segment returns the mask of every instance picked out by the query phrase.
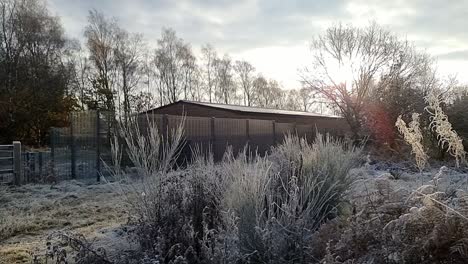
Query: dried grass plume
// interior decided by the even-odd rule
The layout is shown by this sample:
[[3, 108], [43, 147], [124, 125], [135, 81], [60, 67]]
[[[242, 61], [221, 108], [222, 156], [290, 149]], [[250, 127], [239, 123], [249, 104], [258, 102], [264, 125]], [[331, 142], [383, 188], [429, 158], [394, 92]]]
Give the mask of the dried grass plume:
[[400, 115], [396, 121], [396, 125], [399, 131], [403, 136], [405, 141], [412, 147], [412, 152], [415, 156], [416, 164], [419, 170], [422, 171], [427, 164], [428, 160], [428, 155], [425, 153], [424, 148], [422, 143], [423, 137], [420, 127], [419, 118], [419, 114], [413, 112], [412, 121], [407, 125], [402, 119]]
[[449, 122], [448, 117], [443, 111], [441, 105], [441, 98], [433, 91], [424, 98], [427, 104], [425, 109], [430, 115], [430, 128], [436, 132], [439, 144], [442, 148], [446, 147], [448, 149], [446, 151], [456, 159], [456, 164], [458, 168], [461, 162], [466, 164], [466, 152], [463, 146], [462, 139], [458, 135], [452, 128], [452, 124]]

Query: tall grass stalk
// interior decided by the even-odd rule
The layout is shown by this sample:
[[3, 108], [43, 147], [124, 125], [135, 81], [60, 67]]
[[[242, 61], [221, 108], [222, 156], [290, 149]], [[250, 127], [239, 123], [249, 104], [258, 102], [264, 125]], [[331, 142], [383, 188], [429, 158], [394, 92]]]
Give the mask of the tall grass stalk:
[[424, 98], [427, 104], [426, 110], [430, 115], [430, 126], [432, 130], [436, 132], [439, 144], [441, 148], [445, 148], [448, 153], [456, 159], [456, 166], [459, 167], [461, 163], [466, 164], [466, 152], [463, 145], [462, 140], [458, 135], [456, 131], [452, 129], [452, 124], [449, 122], [448, 117], [444, 112], [441, 106], [441, 98], [433, 91]]

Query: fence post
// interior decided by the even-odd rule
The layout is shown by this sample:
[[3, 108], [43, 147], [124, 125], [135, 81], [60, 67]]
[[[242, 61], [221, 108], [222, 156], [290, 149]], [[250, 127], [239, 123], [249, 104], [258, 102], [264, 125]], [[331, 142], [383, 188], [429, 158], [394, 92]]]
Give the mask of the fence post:
[[298, 136], [297, 129], [297, 124], [295, 121], [293, 124], [293, 132], [294, 130], [293, 135], [294, 133], [297, 137]]
[[97, 182], [100, 182], [100, 174], [101, 170], [100, 161], [101, 163], [100, 156], [100, 113], [99, 109], [97, 110], [96, 111], [96, 178]]
[[273, 145], [276, 145], [276, 140], [277, 142], [276, 135], [276, 124], [275, 120], [272, 120], [272, 127], [273, 141]]
[[[53, 128], [51, 128], [50, 133], [50, 139], [51, 151], [50, 156], [51, 156], [50, 160], [51, 160], [49, 165], [52, 172], [53, 174], [55, 171], [55, 129]], [[46, 175], [49, 176], [56, 176], [54, 175]], [[48, 171], [47, 173], [49, 173]]]
[[39, 170], [38, 174], [39, 172], [39, 177], [40, 179], [43, 175], [43, 153], [42, 151], [38, 153], [38, 163], [39, 169], [37, 170]]
[[22, 182], [22, 174], [21, 148], [21, 142], [19, 141], [13, 141], [13, 163], [14, 177], [14, 181], [16, 185], [20, 185]]
[[71, 159], [71, 178], [74, 179], [76, 178], [76, 150], [74, 132], [73, 117], [73, 113], [70, 113], [70, 141]]
[[213, 154], [213, 155], [217, 160], [216, 152], [216, 148], [215, 144], [216, 140], [215, 129], [215, 117], [212, 117], [210, 121], [210, 132], [211, 130], [210, 137], [210, 146], [208, 147], [212, 148]]

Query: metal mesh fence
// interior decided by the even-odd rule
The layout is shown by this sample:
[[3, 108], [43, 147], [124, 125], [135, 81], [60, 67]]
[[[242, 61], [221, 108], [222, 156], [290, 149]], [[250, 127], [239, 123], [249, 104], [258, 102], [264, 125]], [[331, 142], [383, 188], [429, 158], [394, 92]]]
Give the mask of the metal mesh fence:
[[[141, 132], [145, 135], [148, 127], [148, 122], [155, 122], [161, 135], [171, 137], [170, 132], [183, 122], [185, 143], [181, 156], [184, 162], [190, 159], [192, 154], [192, 149], [196, 148], [205, 152], [211, 149], [216, 160], [220, 160], [229, 146], [235, 153], [239, 152], [248, 144], [250, 151], [264, 154], [274, 145], [282, 142], [286, 134], [297, 134], [310, 140], [314, 137], [316, 131], [326, 132], [328, 124], [326, 122], [304, 125], [300, 125], [292, 123], [276, 123], [270, 120], [242, 119], [195, 117], [186, 117], [163, 115], [138, 115], [138, 121]], [[111, 112], [91, 111], [77, 112], [70, 115], [70, 126], [66, 128], [55, 128], [51, 130], [51, 147], [50, 152], [39, 155], [34, 154], [26, 157], [27, 163], [26, 167], [34, 168], [34, 177], [46, 177], [46, 173], [51, 171], [45, 164], [51, 164], [53, 173], [57, 180], [74, 179], [99, 179], [100, 174], [106, 176], [110, 174], [103, 165], [104, 162], [111, 164], [111, 151], [110, 142], [115, 132], [115, 117]], [[122, 166], [133, 166], [124, 152]]]
[[75, 112], [70, 115], [70, 126], [65, 128], [53, 128], [50, 133], [51, 139], [51, 156], [54, 174], [58, 180], [71, 179], [90, 179], [94, 178], [99, 179], [100, 174], [105, 176], [110, 173], [104, 169], [107, 167], [102, 165], [104, 161], [110, 163], [110, 139], [113, 134], [114, 118], [111, 112], [91, 111], [84, 112]]
[[14, 178], [13, 171], [13, 146], [11, 145], [0, 145], [0, 184], [13, 182], [13, 176]]

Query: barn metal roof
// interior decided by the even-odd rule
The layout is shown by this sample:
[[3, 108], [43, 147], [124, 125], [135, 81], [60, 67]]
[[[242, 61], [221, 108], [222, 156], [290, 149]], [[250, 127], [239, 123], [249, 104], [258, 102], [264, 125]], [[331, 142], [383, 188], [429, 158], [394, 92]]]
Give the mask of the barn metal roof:
[[[342, 117], [331, 115], [327, 115], [315, 113], [299, 111], [284, 110], [278, 109], [266, 108], [247, 106], [238, 105], [224, 104], [193, 101], [181, 100], [175, 103], [186, 103], [199, 105], [209, 107], [227, 110], [243, 112], [254, 113], [274, 114], [287, 115], [301, 116], [318, 117], [340, 118]], [[166, 106], [161, 106], [164, 107]]]

